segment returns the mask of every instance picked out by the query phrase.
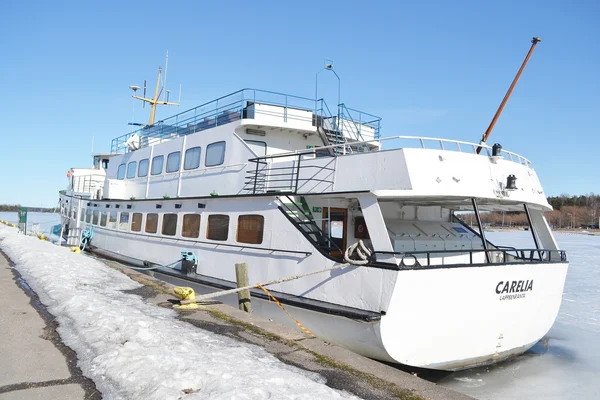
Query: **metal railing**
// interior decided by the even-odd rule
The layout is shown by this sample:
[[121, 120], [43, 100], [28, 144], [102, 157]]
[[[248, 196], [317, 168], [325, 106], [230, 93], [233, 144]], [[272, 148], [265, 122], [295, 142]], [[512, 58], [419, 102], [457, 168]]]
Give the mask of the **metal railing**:
[[71, 190], [76, 193], [88, 193], [96, 196], [98, 190], [102, 190], [104, 186], [104, 182], [105, 180], [104, 176], [98, 175], [83, 175], [81, 176], [73, 176], [71, 183]]
[[[242, 89], [168, 118], [158, 121], [152, 125], [143, 127], [134, 131], [113, 139], [111, 145], [111, 152], [116, 153], [129, 150], [127, 143], [134, 137], [136, 147], [140, 148], [177, 137], [187, 135], [242, 119], [253, 119], [255, 113], [270, 113], [265, 111], [249, 110], [248, 106], [255, 104], [261, 104], [282, 107], [283, 111], [270, 114], [282, 117], [283, 123], [298, 117], [290, 114], [289, 109], [308, 111], [312, 114], [305, 119], [314, 127], [327, 116], [317, 114], [316, 104], [325, 104], [322, 99], [317, 100], [275, 92], [253, 89]], [[363, 112], [361, 115], [370, 115]]]
[[[492, 146], [463, 141], [447, 139], [413, 136], [393, 136], [372, 140], [368, 140], [361, 142], [352, 143], [351, 145], [358, 145], [362, 143], [376, 144], [379, 149], [383, 151], [382, 143], [390, 141], [395, 141], [399, 142], [404, 141], [417, 142], [418, 146], [396, 146], [397, 149], [406, 148], [416, 148], [429, 149], [426, 144], [431, 143], [436, 144], [435, 148], [446, 151], [454, 151], [477, 155], [476, 151], [478, 146], [483, 148], [482, 152], [477, 156], [482, 156], [487, 157], [491, 156]], [[340, 150], [334, 154], [338, 155], [346, 155], [350, 153], [347, 149], [349, 144], [334, 144], [334, 145], [318, 147], [319, 148], [304, 149], [278, 154], [277, 157], [285, 157], [314, 154], [320, 155], [326, 153], [331, 149], [336, 149]], [[520, 155], [503, 149], [501, 153], [509, 160], [516, 163], [527, 166], [531, 166], [531, 161]]]
[[[399, 263], [401, 267], [410, 268], [422, 268], [469, 265], [467, 266], [498, 264], [523, 263], [558, 263], [567, 262], [566, 251], [562, 250], [534, 249], [519, 249], [507, 247], [498, 247], [491, 249], [469, 249], [445, 250], [395, 252], [377, 251], [373, 252], [371, 261], [376, 262], [377, 255], [391, 255], [399, 259]], [[469, 257], [468, 262], [460, 261], [444, 260], [448, 257], [465, 256]]]
[[[299, 188], [305, 183], [311, 182], [324, 183], [329, 185], [333, 185], [333, 180], [316, 178], [315, 175], [320, 171], [327, 171], [332, 173], [336, 170], [330, 167], [317, 165], [312, 165], [302, 164], [305, 153], [295, 153], [290, 160], [290, 154], [266, 156], [249, 159], [249, 162], [255, 163], [255, 168], [245, 172], [247, 174], [242, 191], [248, 194], [256, 194], [272, 192], [287, 193], [297, 193]], [[309, 169], [312, 169], [318, 172], [308, 177], [301, 177], [301, 172]], [[272, 163], [274, 159], [288, 158], [288, 165], [282, 165], [285, 163]], [[329, 157], [333, 157], [328, 154], [321, 154]], [[314, 158], [310, 158], [307, 160], [314, 160]], [[314, 149], [315, 152], [320, 149]]]

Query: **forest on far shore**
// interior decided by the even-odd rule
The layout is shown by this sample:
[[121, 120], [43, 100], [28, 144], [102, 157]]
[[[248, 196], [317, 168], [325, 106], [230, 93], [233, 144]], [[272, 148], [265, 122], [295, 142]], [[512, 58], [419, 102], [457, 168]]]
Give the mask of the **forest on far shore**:
[[[8, 204], [0, 204], [0, 212], [18, 212], [22, 206], [17, 204], [10, 205]], [[29, 213], [30, 212], [46, 212], [50, 213], [55, 212], [58, 210], [55, 208], [33, 207], [26, 207]]]
[[[571, 196], [565, 194], [558, 196], [554, 196], [548, 197], [548, 201], [555, 210], [545, 213], [546, 219], [553, 229], [598, 229], [599, 225], [600, 211], [600, 195], [591, 193], [587, 195]], [[500, 227], [523, 226], [528, 226], [527, 215], [523, 212], [491, 212], [489, 213], [481, 213], [482, 223], [491, 226]]]

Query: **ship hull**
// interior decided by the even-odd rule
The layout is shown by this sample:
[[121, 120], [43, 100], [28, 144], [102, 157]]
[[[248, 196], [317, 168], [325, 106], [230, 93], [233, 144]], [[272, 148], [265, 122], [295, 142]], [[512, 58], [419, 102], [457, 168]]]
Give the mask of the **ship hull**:
[[[442, 370], [459, 370], [495, 362], [524, 353], [546, 334], [556, 318], [560, 304], [568, 263], [541, 264], [526, 264], [442, 267], [429, 269], [392, 271], [397, 275], [388, 309], [377, 316], [371, 309], [372, 319], [352, 314], [346, 306], [307, 298], [280, 289], [273, 292], [298, 321], [317, 336], [370, 358], [415, 367]], [[166, 239], [153, 241], [151, 252], [136, 244], [136, 237], [123, 233], [115, 237], [113, 233], [97, 229], [94, 233], [92, 250], [100, 255], [132, 265], [149, 264], [148, 254], [174, 254], [174, 246], [179, 250], [194, 249], [188, 244], [175, 244]], [[211, 264], [211, 250], [202, 249], [199, 274], [186, 275], [177, 269], [159, 269], [154, 272], [156, 277], [177, 285], [194, 286], [201, 294], [236, 286], [234, 280], [217, 278], [201, 274], [201, 265]], [[253, 294], [253, 312], [282, 324], [296, 326], [294, 321], [256, 290]], [[254, 257], [245, 253], [245, 260], [251, 265], [265, 262], [264, 256]], [[220, 300], [235, 306], [238, 297], [230, 296]], [[336, 277], [323, 276], [330, 285], [336, 286]]]

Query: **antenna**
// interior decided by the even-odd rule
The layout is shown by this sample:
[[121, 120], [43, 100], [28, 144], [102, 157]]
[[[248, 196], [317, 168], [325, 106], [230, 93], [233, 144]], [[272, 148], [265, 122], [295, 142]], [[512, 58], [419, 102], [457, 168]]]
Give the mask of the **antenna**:
[[[141, 100], [145, 107], [145, 103], [150, 103], [151, 107], [151, 111], [149, 120], [148, 125], [153, 125], [155, 117], [157, 105], [174, 105], [179, 106], [179, 103], [173, 103], [168, 101], [170, 91], [166, 90], [166, 68], [165, 71], [165, 85], [160, 86], [161, 82], [162, 69], [163, 68], [159, 67], [156, 85], [154, 95], [152, 98], [146, 98], [146, 80], [144, 80], [144, 91], [143, 98], [137, 95], [138, 86], [129, 86], [134, 91], [133, 98]], [[165, 96], [166, 100], [159, 100], [161, 95], [165, 91]], [[168, 51], [167, 53], [166, 63], [168, 64]]]
[[181, 97], [182, 85], [180, 84], [179, 92], [179, 96], [178, 103], [182, 102], [181, 101]]
[[164, 82], [161, 91], [161, 93], [164, 88], [166, 91], [167, 100], [166, 98], [167, 103], [168, 101], [168, 90], [166, 90], [167, 81], [168, 63], [168, 51], [167, 49], [166, 56], [165, 67], [164, 78]]
[[[146, 80], [144, 80], [144, 85], [143, 90], [144, 88], [143, 95], [144, 99], [146, 96]], [[145, 106], [146, 102], [143, 102], [143, 108], [145, 108]]]

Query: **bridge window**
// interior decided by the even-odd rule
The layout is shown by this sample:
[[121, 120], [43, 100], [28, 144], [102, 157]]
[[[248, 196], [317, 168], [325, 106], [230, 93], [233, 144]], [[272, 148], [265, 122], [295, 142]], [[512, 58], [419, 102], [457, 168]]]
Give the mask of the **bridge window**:
[[201, 148], [202, 147], [195, 147], [193, 148], [187, 149], [185, 153], [184, 166], [184, 170], [189, 170], [198, 168], [200, 164]]
[[141, 231], [142, 223], [142, 213], [133, 213], [132, 218], [131, 227], [131, 231], [133, 231], [137, 232]]
[[174, 152], [169, 154], [167, 158], [167, 162], [166, 171], [168, 173], [176, 172], [179, 171], [180, 165], [180, 157], [181, 153], [178, 151], [179, 152]]
[[245, 140], [245, 141], [251, 149], [255, 152], [257, 156], [265, 156], [266, 154], [266, 148], [267, 150], [266, 142], [260, 141], [249, 140]]
[[116, 211], [112, 211], [111, 213], [110, 211], [107, 227], [109, 228], [116, 229], [117, 219], [117, 213]]
[[207, 239], [223, 241], [227, 240], [228, 236], [229, 219], [229, 215], [220, 215], [217, 214], [208, 216]]
[[92, 210], [93, 209], [89, 208], [87, 209], [86, 210], [86, 223], [91, 223], [92, 217]]
[[155, 233], [157, 232], [158, 222], [158, 214], [154, 213], [148, 213], [146, 217], [146, 221], [145, 232], [150, 233]]
[[118, 180], [122, 180], [125, 178], [125, 174], [126, 166], [125, 164], [120, 164], [118, 168], [117, 177]]
[[94, 225], [98, 225], [99, 219], [99, 210], [93, 210], [92, 224]]
[[142, 159], [144, 160], [140, 160], [139, 164], [138, 173], [138, 177], [145, 177], [148, 175], [149, 165], [149, 159]]
[[264, 222], [264, 217], [260, 215], [242, 215], [238, 217], [237, 236], [236, 240], [241, 243], [256, 244], [261, 244], [263, 240]]
[[206, 150], [205, 165], [207, 167], [220, 165], [224, 163], [224, 158], [226, 146], [226, 142], [224, 141], [209, 144]]
[[122, 212], [120, 215], [119, 226], [119, 230], [126, 230], [128, 229], [129, 221], [129, 213], [127, 212]]
[[83, 208], [80, 215], [80, 221], [83, 222], [85, 221], [85, 211]]
[[135, 178], [136, 173], [137, 163], [136, 161], [131, 161], [133, 162], [128, 163], [127, 168], [127, 179], [131, 179]]
[[164, 214], [163, 216], [162, 227], [162, 234], [164, 235], [168, 235], [173, 236], [176, 234], [177, 224], [177, 214], [171, 213], [169, 214]]
[[100, 218], [100, 226], [101, 226], [105, 227], [107, 223], [107, 214], [106, 212], [102, 212]]
[[200, 214], [187, 214], [183, 216], [182, 236], [190, 238], [199, 238], [200, 220]]
[[152, 162], [151, 173], [153, 175], [158, 175], [162, 173], [164, 160], [164, 156], [160, 155], [153, 158]]

